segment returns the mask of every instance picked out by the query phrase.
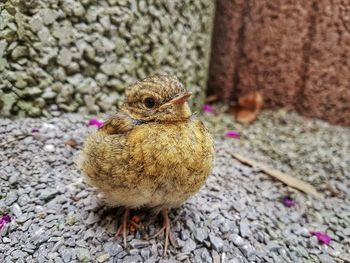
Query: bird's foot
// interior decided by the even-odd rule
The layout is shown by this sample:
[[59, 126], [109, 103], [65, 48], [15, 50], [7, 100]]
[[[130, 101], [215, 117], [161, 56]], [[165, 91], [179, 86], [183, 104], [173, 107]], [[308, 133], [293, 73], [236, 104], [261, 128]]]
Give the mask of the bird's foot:
[[165, 239], [163, 256], [165, 256], [166, 255], [169, 242], [170, 240], [171, 245], [175, 247], [176, 247], [175, 239], [174, 238], [171, 232], [170, 221], [168, 215], [168, 209], [164, 209], [162, 210], [163, 220], [163, 227], [154, 235], [150, 238], [148, 239], [152, 239], [158, 236], [164, 232], [165, 232]]
[[130, 209], [126, 207], [124, 213], [122, 217], [122, 222], [118, 229], [116, 234], [115, 234], [114, 238], [117, 239], [117, 238], [121, 233], [123, 236], [124, 248], [126, 248], [127, 244], [126, 245], [127, 237], [127, 228], [129, 213], [130, 213]]

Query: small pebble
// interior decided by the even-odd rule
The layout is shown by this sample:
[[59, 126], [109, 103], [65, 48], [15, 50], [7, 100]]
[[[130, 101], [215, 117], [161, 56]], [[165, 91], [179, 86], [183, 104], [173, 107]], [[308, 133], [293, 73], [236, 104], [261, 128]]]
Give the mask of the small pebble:
[[223, 249], [224, 244], [221, 238], [215, 236], [211, 234], [209, 235], [209, 239], [211, 243], [216, 251], [221, 252]]
[[55, 150], [55, 146], [50, 144], [44, 146], [44, 150], [48, 152], [54, 152]]
[[98, 261], [96, 262], [102, 263], [106, 261], [110, 258], [110, 255], [107, 253], [99, 256], [98, 256], [96, 260]]

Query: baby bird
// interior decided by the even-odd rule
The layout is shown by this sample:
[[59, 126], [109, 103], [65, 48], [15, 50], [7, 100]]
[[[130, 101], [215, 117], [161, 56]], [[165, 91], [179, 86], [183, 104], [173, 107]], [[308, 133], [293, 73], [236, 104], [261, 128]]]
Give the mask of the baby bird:
[[123, 232], [124, 246], [126, 246], [126, 230], [130, 209], [146, 207], [161, 211], [163, 215], [163, 227], [158, 233], [165, 232], [164, 256], [166, 254], [169, 239], [172, 243], [170, 232], [170, 222], [168, 216], [168, 209], [178, 207], [201, 188], [211, 171], [214, 155], [213, 140], [201, 121], [192, 115], [187, 101], [191, 95], [175, 77], [157, 74], [146, 78], [126, 88], [124, 103], [121, 108], [114, 116], [110, 117], [98, 131], [88, 136], [86, 140], [80, 162], [80, 167], [85, 174], [89, 183], [103, 193], [110, 205], [125, 207], [122, 223], [117, 232], [116, 237]]

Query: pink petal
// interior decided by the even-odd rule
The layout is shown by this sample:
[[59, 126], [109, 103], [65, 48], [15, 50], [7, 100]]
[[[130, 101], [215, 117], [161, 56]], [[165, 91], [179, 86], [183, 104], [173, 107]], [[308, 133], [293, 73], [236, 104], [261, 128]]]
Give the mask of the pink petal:
[[314, 231], [310, 232], [310, 234], [316, 236], [319, 242], [323, 244], [328, 245], [330, 244], [331, 238], [330, 236], [323, 232], [317, 231]]
[[240, 137], [240, 134], [237, 132], [233, 131], [229, 131], [227, 132], [226, 132], [225, 136], [227, 137], [236, 138]]
[[99, 119], [93, 118], [89, 120], [88, 125], [91, 126], [93, 125], [98, 127], [99, 129], [103, 124], [103, 122], [98, 120]]
[[10, 222], [11, 222], [11, 217], [7, 214], [6, 214], [0, 217], [0, 231], [4, 225]]
[[287, 207], [291, 207], [295, 205], [296, 205], [296, 201], [294, 200], [289, 196], [285, 196], [283, 199], [283, 201], [282, 201], [285, 206]]
[[206, 105], [203, 105], [202, 109], [204, 110], [202, 111], [209, 113], [213, 113], [215, 111], [213, 107], [208, 104], [204, 104]]

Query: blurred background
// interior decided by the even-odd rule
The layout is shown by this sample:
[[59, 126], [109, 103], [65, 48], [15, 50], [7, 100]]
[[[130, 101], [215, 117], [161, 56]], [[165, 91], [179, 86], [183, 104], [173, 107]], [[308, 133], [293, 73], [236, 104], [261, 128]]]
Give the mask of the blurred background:
[[95, 114], [99, 112], [112, 112], [120, 102], [124, 88], [132, 82], [155, 72], [162, 72], [174, 74], [195, 93], [196, 99], [192, 101], [197, 107], [203, 103], [208, 72], [210, 45], [214, 13], [214, 2], [205, 0], [176, 1], [78, 0], [25, 0], [1, 0], [0, 40], [1, 102], [1, 115], [39, 116], [47, 115], [54, 110]]
[[286, 108], [310, 117], [317, 117], [336, 124], [350, 125], [350, 61], [348, 55], [350, 51], [350, 3], [344, 0], [294, 1], [194, 0], [179, 1], [77, 0], [27, 0], [6, 0], [0, 3], [1, 14], [0, 25], [0, 67], [1, 77], [0, 106], [2, 115], [38, 116], [47, 115], [53, 110], [94, 114], [113, 111], [120, 102], [125, 86], [154, 72], [164, 72], [174, 74], [196, 95], [191, 105], [198, 110], [208, 93], [228, 105], [236, 105], [240, 97], [257, 90], [262, 96], [266, 108]]
[[236, 101], [238, 97], [253, 90], [258, 90], [262, 92], [266, 107], [272, 108], [283, 108], [296, 111], [306, 116], [322, 118], [332, 123], [350, 125], [350, 1], [346, 0], [333, 1], [329, 0], [294, 1], [253, 1], [235, 0], [231, 1], [217, 0], [211, 60], [208, 86], [211, 93], [216, 94], [225, 102]]

